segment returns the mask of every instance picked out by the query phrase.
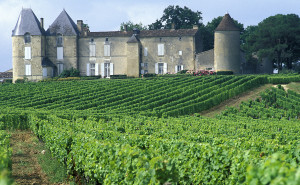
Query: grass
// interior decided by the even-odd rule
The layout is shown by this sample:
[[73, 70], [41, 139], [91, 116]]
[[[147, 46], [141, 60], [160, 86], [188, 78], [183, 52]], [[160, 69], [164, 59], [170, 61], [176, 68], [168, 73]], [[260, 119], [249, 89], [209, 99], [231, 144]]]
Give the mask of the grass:
[[[36, 143], [38, 147], [37, 149], [40, 151], [37, 157], [38, 157], [38, 161], [42, 169], [49, 179], [50, 182], [52, 183], [56, 183], [65, 182], [67, 178], [67, 172], [66, 168], [53, 157], [52, 156], [49, 150], [45, 148], [44, 144], [40, 142], [37, 138], [36, 138], [32, 141]], [[45, 150], [45, 153], [43, 154], [42, 155], [41, 151]]]
[[300, 93], [300, 83], [298, 82], [291, 82], [293, 83], [289, 83], [287, 86], [288, 88], [298, 93]]

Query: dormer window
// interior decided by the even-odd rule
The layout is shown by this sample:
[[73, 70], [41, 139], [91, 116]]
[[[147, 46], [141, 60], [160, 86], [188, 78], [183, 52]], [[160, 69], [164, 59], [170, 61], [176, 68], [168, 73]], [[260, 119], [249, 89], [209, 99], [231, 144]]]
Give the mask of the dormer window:
[[61, 34], [58, 34], [57, 37], [57, 41], [56, 39], [57, 45], [58, 47], [62, 47], [63, 45], [63, 38]]
[[31, 37], [30, 33], [26, 33], [24, 36], [24, 40], [25, 44], [27, 44], [31, 43]]

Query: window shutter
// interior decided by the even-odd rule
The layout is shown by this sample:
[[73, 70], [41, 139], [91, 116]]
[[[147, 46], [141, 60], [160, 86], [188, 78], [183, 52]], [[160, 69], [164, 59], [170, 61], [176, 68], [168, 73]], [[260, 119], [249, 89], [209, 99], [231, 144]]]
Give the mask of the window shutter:
[[57, 60], [63, 60], [63, 47], [57, 47]]
[[87, 63], [87, 66], [86, 71], [87, 69], [86, 74], [88, 76], [90, 76], [90, 63]]
[[104, 46], [104, 56], [110, 56], [110, 45], [106, 44]]
[[155, 74], [158, 74], [158, 63], [155, 63]]
[[181, 70], [183, 70], [184, 69], [182, 64], [181, 66]]
[[164, 44], [158, 44], [158, 56], [163, 56], [164, 54]]
[[179, 51], [179, 55], [182, 56], [182, 51]]
[[148, 48], [144, 48], [144, 56], [148, 56]]
[[164, 69], [163, 74], [165, 74], [167, 73], [167, 63], [164, 63], [164, 64], [163, 68], [164, 66], [163, 71]]
[[95, 63], [95, 76], [98, 76], [99, 74], [99, 67], [98, 63]]
[[104, 69], [105, 71], [104, 67], [104, 63], [101, 63], [101, 74], [102, 78], [103, 78], [105, 74], [104, 73]]
[[175, 65], [175, 73], [179, 72], [178, 71], [178, 67], [179, 66]]
[[63, 65], [64, 64], [60, 63], [58, 65], [58, 75], [60, 75], [62, 73], [63, 69]]
[[144, 74], [144, 70], [141, 70], [141, 74]]
[[25, 75], [31, 75], [31, 64], [27, 64], [26, 66], [25, 64]]
[[114, 64], [112, 63], [110, 63], [110, 75], [111, 75], [115, 74], [113, 73], [114, 69]]
[[43, 69], [43, 77], [47, 77], [47, 68], [45, 66]]
[[95, 53], [95, 44], [91, 44], [89, 45], [90, 53], [90, 57], [95, 57], [96, 56]]
[[144, 67], [144, 63], [141, 63], [141, 67]]
[[29, 59], [27, 60], [31, 59], [31, 47], [25, 47], [25, 59]]

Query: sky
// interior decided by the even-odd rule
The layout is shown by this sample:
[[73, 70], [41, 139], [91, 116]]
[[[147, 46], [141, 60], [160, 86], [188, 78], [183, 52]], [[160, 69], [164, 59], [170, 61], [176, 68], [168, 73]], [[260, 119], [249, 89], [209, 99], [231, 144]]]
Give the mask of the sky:
[[76, 24], [77, 20], [82, 20], [89, 25], [91, 31], [116, 31], [120, 29], [120, 23], [131, 21], [135, 23], [141, 23], [145, 25], [151, 24], [161, 17], [164, 9], [170, 5], [186, 6], [192, 10], [202, 12], [203, 22], [205, 24], [218, 16], [222, 16], [228, 12], [232, 18], [245, 25], [243, 26], [256, 25], [268, 17], [278, 14], [288, 14], [293, 13], [300, 16], [300, 0], [183, 0], [95, 0], [43, 0], [0, 0], [0, 59], [0, 73], [12, 68], [12, 53], [11, 34], [16, 24], [17, 20], [22, 8], [31, 8], [38, 18], [44, 17], [44, 28], [48, 29], [49, 25], [53, 22], [64, 8]]

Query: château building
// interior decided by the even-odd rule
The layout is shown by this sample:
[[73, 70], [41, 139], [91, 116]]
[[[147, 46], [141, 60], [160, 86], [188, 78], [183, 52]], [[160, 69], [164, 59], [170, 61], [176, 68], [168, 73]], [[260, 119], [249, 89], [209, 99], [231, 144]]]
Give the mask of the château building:
[[58, 76], [63, 70], [74, 68], [79, 70], [81, 76], [95, 76], [108, 77], [111, 75], [125, 75], [133, 77], [138, 77], [142, 74], [149, 73], [164, 74], [169, 73], [176, 73], [182, 70], [201, 70], [232, 71], [237, 74], [240, 74], [243, 58], [241, 54], [239, 38], [240, 32], [229, 15], [230, 14], [226, 14], [215, 32], [215, 49], [209, 51], [203, 52], [202, 36], [196, 25], [191, 29], [134, 30], [129, 32], [125, 27], [124, 31], [95, 32], [91, 32], [82, 20], [78, 20], [76, 24], [64, 9], [53, 23], [45, 31], [43, 17], [39, 20], [31, 9], [22, 9], [15, 27], [12, 33], [13, 82], [14, 80], [26, 78], [31, 81], [36, 81], [51, 77]]

